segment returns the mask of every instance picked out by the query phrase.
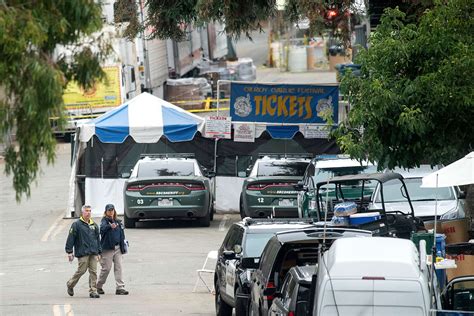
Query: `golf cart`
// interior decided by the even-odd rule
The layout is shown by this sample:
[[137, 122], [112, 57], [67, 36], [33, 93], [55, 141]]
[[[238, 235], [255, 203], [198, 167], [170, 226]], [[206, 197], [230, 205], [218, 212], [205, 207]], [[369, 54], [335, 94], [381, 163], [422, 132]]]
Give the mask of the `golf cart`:
[[[415, 217], [413, 208], [407, 188], [401, 175], [397, 173], [371, 173], [367, 174], [348, 175], [330, 178], [327, 181], [316, 183], [316, 202], [312, 204], [316, 206], [316, 213], [319, 220], [332, 220], [332, 225], [357, 228], [372, 231], [375, 236], [388, 236], [409, 239], [412, 232], [425, 229], [422, 220]], [[402, 193], [410, 207], [410, 213], [407, 214], [397, 210], [393, 211], [387, 211], [384, 204], [383, 187], [384, 183], [392, 180], [396, 180], [400, 181]], [[377, 182], [380, 187], [381, 204], [381, 209], [369, 209], [371, 197], [367, 193], [367, 186], [373, 187], [374, 182]], [[356, 189], [360, 189], [360, 193], [359, 197], [349, 199], [344, 196], [344, 192], [347, 192], [347, 188]], [[350, 207], [350, 212], [341, 211], [341, 207]]]

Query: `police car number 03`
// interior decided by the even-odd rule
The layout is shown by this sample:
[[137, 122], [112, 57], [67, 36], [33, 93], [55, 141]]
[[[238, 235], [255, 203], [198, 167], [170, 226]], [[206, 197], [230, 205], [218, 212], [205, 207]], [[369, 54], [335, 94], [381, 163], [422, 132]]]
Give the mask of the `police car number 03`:
[[145, 204], [144, 203], [143, 199], [137, 199], [136, 202], [136, 204], [141, 205]]

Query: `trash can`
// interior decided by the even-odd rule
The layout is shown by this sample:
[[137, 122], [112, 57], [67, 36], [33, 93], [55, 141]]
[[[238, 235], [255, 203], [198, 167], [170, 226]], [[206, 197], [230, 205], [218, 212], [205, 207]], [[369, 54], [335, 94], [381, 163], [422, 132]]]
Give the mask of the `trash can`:
[[[432, 249], [434, 241], [434, 237], [433, 233], [412, 233], [411, 238], [412, 242], [413, 241], [419, 251], [419, 244], [420, 240], [425, 240], [426, 242], [426, 251], [428, 255], [432, 255]], [[445, 258], [446, 254], [446, 245], [445, 240], [446, 238], [444, 234], [436, 234], [436, 253], [441, 252], [441, 257]]]

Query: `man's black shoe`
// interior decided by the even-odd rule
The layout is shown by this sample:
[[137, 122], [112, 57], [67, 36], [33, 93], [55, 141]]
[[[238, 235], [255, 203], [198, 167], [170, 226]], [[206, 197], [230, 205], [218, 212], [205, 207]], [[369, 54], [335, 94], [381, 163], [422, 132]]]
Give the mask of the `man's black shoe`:
[[97, 288], [97, 293], [103, 295], [101, 294], [105, 294], [105, 293], [102, 288]]
[[74, 294], [74, 291], [72, 287], [67, 286], [67, 293], [71, 296], [75, 295]]
[[94, 292], [92, 293], [90, 293], [90, 298], [100, 298], [100, 295]]
[[116, 291], [116, 295], [127, 295], [130, 293], [124, 289], [117, 289]]

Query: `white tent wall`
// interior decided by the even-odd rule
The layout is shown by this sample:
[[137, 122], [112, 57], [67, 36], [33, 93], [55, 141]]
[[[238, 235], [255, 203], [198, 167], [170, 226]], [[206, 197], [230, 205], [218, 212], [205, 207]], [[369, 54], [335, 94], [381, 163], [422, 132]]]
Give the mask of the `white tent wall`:
[[240, 195], [242, 188], [244, 178], [234, 177], [227, 177], [217, 176], [216, 179], [216, 191], [215, 195], [216, 199], [215, 210], [223, 212], [238, 212], [239, 210]]
[[85, 204], [91, 206], [93, 217], [98, 217], [103, 215], [106, 205], [110, 203], [114, 205], [118, 215], [124, 215], [123, 193], [123, 189], [126, 179], [117, 179], [87, 178], [86, 176], [85, 183]]

